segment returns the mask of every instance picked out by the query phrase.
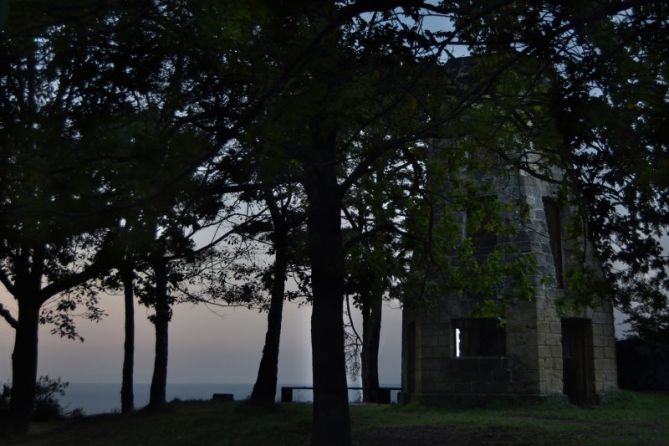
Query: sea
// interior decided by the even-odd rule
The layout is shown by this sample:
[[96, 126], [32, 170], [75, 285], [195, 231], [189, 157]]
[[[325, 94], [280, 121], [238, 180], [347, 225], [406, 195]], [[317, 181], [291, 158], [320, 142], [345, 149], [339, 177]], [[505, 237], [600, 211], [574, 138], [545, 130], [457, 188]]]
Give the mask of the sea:
[[[66, 413], [80, 408], [87, 415], [116, 412], [120, 412], [121, 407], [120, 396], [121, 384], [113, 383], [69, 383], [64, 394], [58, 398], [61, 406]], [[214, 393], [233, 393], [235, 400], [248, 398], [252, 390], [253, 384], [168, 384], [166, 390], [166, 397], [169, 402], [175, 399], [186, 400], [203, 400], [210, 399]], [[148, 404], [149, 399], [150, 383], [138, 383], [133, 385], [135, 407], [140, 408]]]
[[[120, 398], [120, 384], [114, 383], [70, 383], [66, 389], [64, 395], [59, 398], [59, 402], [66, 413], [79, 409], [87, 415], [120, 412], [121, 407]], [[254, 384], [167, 384], [166, 393], [167, 400], [210, 400], [214, 393], [228, 393], [233, 394], [235, 400], [243, 400], [249, 398]], [[135, 407], [140, 408], [148, 404], [150, 384], [140, 384], [133, 385]], [[293, 401], [298, 402], [309, 402], [313, 400], [313, 391], [309, 389], [295, 389], [293, 393]], [[360, 402], [362, 397], [360, 390], [349, 390], [349, 402], [354, 403]], [[279, 384], [277, 391], [277, 400], [280, 400], [280, 386], [308, 386], [297, 384]], [[392, 401], [396, 401], [396, 392], [391, 392]]]

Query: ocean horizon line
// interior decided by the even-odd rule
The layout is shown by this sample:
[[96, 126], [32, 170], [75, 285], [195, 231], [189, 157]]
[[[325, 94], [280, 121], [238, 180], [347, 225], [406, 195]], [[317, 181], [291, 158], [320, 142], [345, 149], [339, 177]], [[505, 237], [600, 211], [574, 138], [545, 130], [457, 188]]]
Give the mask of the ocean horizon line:
[[[92, 382], [69, 382], [64, 395], [57, 397], [62, 407], [67, 411], [81, 409], [87, 414], [94, 414], [114, 412], [120, 410], [120, 393], [121, 385], [117, 382], [96, 383]], [[254, 383], [167, 383], [166, 390], [167, 401], [176, 400], [210, 400], [214, 393], [228, 393], [233, 394], [234, 399], [239, 401], [247, 399], [252, 391]], [[134, 383], [133, 388], [135, 407], [141, 407], [149, 403], [149, 397], [150, 383]], [[294, 402], [308, 402], [312, 401], [313, 394], [312, 390], [294, 390]], [[314, 387], [310, 384], [298, 383], [278, 383], [277, 388], [277, 400], [280, 396], [281, 387]], [[350, 390], [349, 394], [354, 402], [360, 397], [360, 390]], [[361, 387], [356, 383], [352, 383], [350, 387]], [[387, 387], [400, 387], [395, 384]]]
[[[252, 386], [256, 383], [250, 382], [167, 382], [167, 386], [214, 386], [218, 385], [233, 386]], [[60, 381], [69, 385], [82, 385], [121, 386], [121, 382], [92, 382], [72, 381], [62, 380]], [[313, 387], [313, 383], [287, 382], [278, 382], [277, 388], [282, 386], [291, 387]], [[396, 383], [381, 383], [379, 387], [401, 387], [401, 385]], [[150, 386], [151, 382], [133, 382], [133, 386]], [[362, 387], [362, 383], [348, 383], [348, 387]]]

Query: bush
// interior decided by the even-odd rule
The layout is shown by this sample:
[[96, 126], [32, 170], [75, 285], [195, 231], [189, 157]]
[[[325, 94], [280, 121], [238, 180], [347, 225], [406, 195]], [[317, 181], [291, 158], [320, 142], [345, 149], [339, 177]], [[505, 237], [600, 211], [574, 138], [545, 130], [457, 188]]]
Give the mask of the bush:
[[[58, 396], [64, 395], [66, 387], [70, 384], [67, 382], [62, 382], [60, 378], [52, 379], [48, 376], [40, 376], [36, 383], [36, 390], [35, 403], [33, 417], [34, 421], [45, 421], [62, 418], [63, 416], [63, 410], [58, 401]], [[0, 395], [0, 418], [4, 417], [9, 411], [11, 392], [11, 387], [3, 383]]]
[[0, 419], [5, 418], [9, 411], [9, 406], [11, 390], [9, 386], [2, 384], [2, 390], [0, 393]]
[[60, 378], [51, 379], [47, 376], [40, 376], [37, 381], [36, 386], [35, 409], [34, 407], [33, 419], [36, 421], [46, 421], [63, 418], [63, 410], [58, 401], [58, 396], [64, 396], [65, 390], [69, 384], [68, 382], [61, 382]]

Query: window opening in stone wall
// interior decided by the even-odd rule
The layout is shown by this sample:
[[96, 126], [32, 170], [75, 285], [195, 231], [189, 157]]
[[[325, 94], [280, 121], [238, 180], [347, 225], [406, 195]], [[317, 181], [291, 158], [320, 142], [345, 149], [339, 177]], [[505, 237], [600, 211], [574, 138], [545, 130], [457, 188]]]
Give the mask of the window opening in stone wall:
[[471, 318], [467, 319], [453, 319], [453, 325], [455, 344], [455, 356], [460, 357], [483, 356], [504, 356], [506, 353], [506, 332], [504, 327], [500, 326], [499, 321], [493, 318]]
[[560, 209], [556, 201], [549, 198], [543, 197], [543, 203], [550, 244], [551, 252], [553, 257], [553, 261], [555, 269], [556, 283], [558, 288], [564, 288], [563, 265], [562, 231]]

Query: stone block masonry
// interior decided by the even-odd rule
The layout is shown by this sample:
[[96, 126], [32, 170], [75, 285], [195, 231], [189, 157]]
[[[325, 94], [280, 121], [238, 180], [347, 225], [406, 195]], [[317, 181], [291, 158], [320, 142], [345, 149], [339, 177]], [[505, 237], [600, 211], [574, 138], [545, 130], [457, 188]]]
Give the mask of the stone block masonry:
[[[534, 298], [530, 301], [514, 302], [506, 317], [504, 329], [490, 328], [490, 323], [483, 321], [467, 323], [458, 329], [455, 321], [469, 320], [477, 302], [474, 298], [458, 295], [434, 296], [430, 305], [406, 304], [403, 314], [402, 378], [403, 400], [420, 399], [435, 401], [461, 400], [465, 398], [480, 401], [503, 397], [526, 397], [530, 398], [567, 395], [575, 403], [588, 403], [616, 389], [616, 364], [612, 304], [604, 301], [598, 308], [589, 308], [577, 313], [559, 314], [555, 303], [565, 291], [560, 286], [569, 286], [560, 275], [569, 265], [570, 243], [583, 242], [570, 240], [563, 228], [570, 209], [559, 208], [554, 185], [517, 171], [485, 176], [492, 179], [493, 188], [500, 200], [510, 203], [523, 202], [529, 209], [529, 218], [520, 224], [519, 231], [508, 243], [515, 243], [519, 254], [530, 254], [535, 259], [539, 273], [534, 279]], [[504, 336], [503, 347], [499, 348], [500, 339], [485, 339], [494, 331], [496, 337]], [[596, 259], [589, 259], [590, 264], [596, 265]]]

